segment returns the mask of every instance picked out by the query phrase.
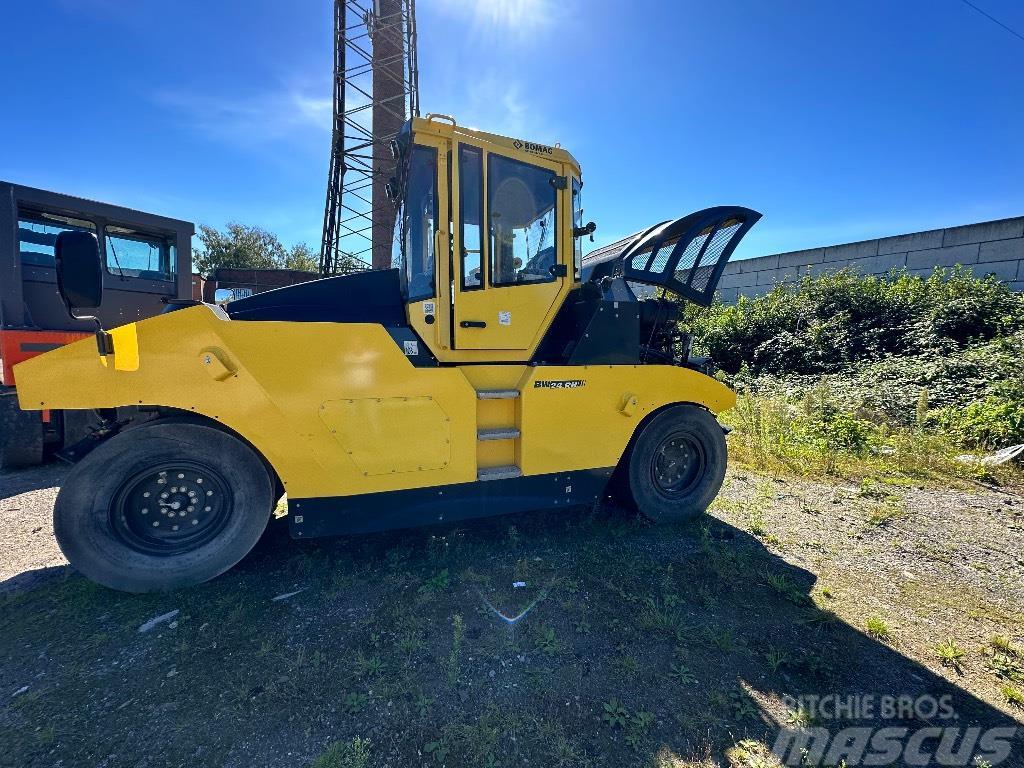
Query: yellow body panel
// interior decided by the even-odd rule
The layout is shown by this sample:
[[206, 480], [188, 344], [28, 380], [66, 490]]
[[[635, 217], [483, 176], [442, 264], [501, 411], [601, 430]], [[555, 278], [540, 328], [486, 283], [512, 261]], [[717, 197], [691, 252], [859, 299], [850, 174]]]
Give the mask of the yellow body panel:
[[[735, 404], [733, 392], [714, 380], [689, 369], [669, 366], [525, 366], [520, 364], [416, 368], [381, 325], [226, 320], [209, 306], [195, 306], [115, 329], [115, 355], [99, 357], [92, 337], [22, 362], [17, 368], [19, 400], [24, 409], [81, 409], [141, 405], [172, 407], [201, 414], [226, 425], [252, 443], [274, 467], [292, 498], [351, 495], [476, 481], [477, 467], [515, 462], [526, 475], [615, 466], [636, 426], [652, 411], [673, 402], [694, 402], [718, 412]], [[516, 440], [478, 441], [478, 428], [519, 428], [522, 435]], [[518, 399], [479, 400], [477, 390], [518, 389]]]

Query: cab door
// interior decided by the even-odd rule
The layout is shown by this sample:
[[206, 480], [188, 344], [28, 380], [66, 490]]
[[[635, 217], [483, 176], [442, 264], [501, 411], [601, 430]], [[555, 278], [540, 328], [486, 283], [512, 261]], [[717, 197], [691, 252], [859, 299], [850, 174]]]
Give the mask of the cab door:
[[566, 221], [566, 180], [558, 163], [538, 158], [520, 159], [460, 141], [456, 144], [453, 186], [455, 215], [452, 320], [454, 347], [458, 350], [529, 350], [535, 345], [567, 281], [572, 279], [566, 259], [567, 244], [561, 233]]

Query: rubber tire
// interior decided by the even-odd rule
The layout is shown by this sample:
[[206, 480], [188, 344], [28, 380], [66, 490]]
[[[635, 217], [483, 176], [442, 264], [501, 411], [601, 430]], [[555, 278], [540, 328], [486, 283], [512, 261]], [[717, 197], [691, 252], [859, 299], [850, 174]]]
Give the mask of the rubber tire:
[[45, 458], [46, 448], [44, 425], [39, 411], [22, 411], [13, 390], [5, 390], [0, 397], [0, 468], [7, 469], [25, 468], [42, 464]]
[[[724, 432], [714, 416], [705, 409], [691, 405], [677, 405], [662, 411], [643, 427], [630, 452], [624, 478], [630, 498], [641, 515], [656, 523], [669, 523], [689, 520], [702, 514], [716, 497], [724, 481], [727, 461], [727, 449]], [[705, 456], [705, 472], [684, 497], [669, 497], [653, 484], [650, 477], [650, 468], [659, 447], [666, 438], [680, 432], [685, 433], [700, 444]]]
[[[156, 422], [119, 433], [92, 451], [70, 471], [58, 495], [54, 511], [54, 531], [61, 550], [73, 566], [90, 579], [112, 589], [136, 593], [170, 590], [199, 584], [217, 576], [234, 566], [253, 548], [266, 527], [272, 511], [272, 482], [260, 457], [250, 447], [226, 432], [199, 424]], [[232, 496], [232, 513], [223, 530], [216, 537], [193, 551], [167, 556], [156, 556], [134, 550], [115, 534], [108, 515], [121, 483], [148, 467], [183, 459], [206, 464], [219, 472]]]

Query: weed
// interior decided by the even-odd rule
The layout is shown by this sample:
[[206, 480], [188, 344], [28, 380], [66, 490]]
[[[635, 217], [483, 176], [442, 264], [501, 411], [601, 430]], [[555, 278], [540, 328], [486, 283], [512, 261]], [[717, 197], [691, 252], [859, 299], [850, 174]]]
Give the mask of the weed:
[[414, 707], [417, 713], [421, 717], [425, 717], [433, 711], [434, 699], [420, 692], [417, 697]]
[[460, 674], [461, 653], [462, 645], [465, 633], [465, 628], [462, 616], [456, 613], [453, 617], [453, 634], [452, 647], [447, 664], [447, 677], [449, 685], [454, 686], [456, 683]]
[[357, 654], [356, 661], [356, 668], [355, 673], [358, 678], [364, 678], [378, 675], [384, 668], [384, 664], [380, 657], [375, 655], [367, 658], [361, 651]]
[[425, 743], [423, 750], [427, 755], [432, 755], [439, 764], [444, 764], [450, 750], [448, 746], [441, 740], [437, 740]]
[[639, 671], [640, 667], [639, 662], [635, 656], [626, 652], [615, 660], [615, 665], [628, 677], [633, 678]]
[[891, 633], [889, 628], [885, 621], [881, 618], [873, 615], [868, 617], [865, 621], [865, 628], [869, 636], [877, 640], [888, 641], [891, 637]]
[[958, 645], [951, 637], [935, 646], [934, 651], [936, 655], [943, 665], [959, 670], [961, 669], [960, 661], [966, 654], [966, 650]]
[[427, 595], [442, 592], [447, 590], [449, 586], [449, 572], [446, 567], [437, 574], [426, 581], [418, 590], [419, 594]]
[[[726, 750], [726, 757], [731, 768], [774, 768], [781, 765], [769, 747], [762, 743], [752, 739], [745, 739], [740, 741], [735, 745]], [[839, 765], [846, 765], [842, 761]]]
[[646, 711], [640, 711], [629, 717], [627, 722], [625, 739], [627, 744], [635, 751], [639, 750], [646, 740], [647, 736], [654, 721], [654, 717], [653, 713]]
[[350, 692], [344, 699], [342, 703], [342, 709], [347, 714], [355, 714], [361, 712], [366, 706], [368, 699], [366, 694], [359, 692]]
[[1018, 647], [1014, 645], [1010, 639], [1002, 635], [996, 634], [990, 640], [990, 644], [993, 649], [1002, 653], [1012, 656], [1021, 656], [1022, 652]]
[[890, 499], [886, 500], [873, 506], [868, 513], [867, 524], [878, 527], [884, 526], [896, 519], [904, 514], [905, 509], [898, 500]]
[[750, 697], [743, 691], [739, 689], [734, 689], [729, 692], [729, 705], [733, 715], [736, 720], [742, 720], [751, 717], [756, 717], [758, 711], [756, 706]]
[[765, 654], [765, 658], [774, 673], [782, 666], [788, 666], [791, 660], [788, 654], [783, 650], [778, 648], [772, 647]]
[[1020, 708], [1024, 708], [1024, 691], [1017, 687], [1011, 684], [1005, 684], [999, 689], [1006, 702], [1011, 704]]
[[424, 641], [418, 631], [406, 631], [399, 637], [397, 645], [398, 650], [408, 659], [424, 647]]
[[545, 626], [541, 626], [538, 631], [538, 636], [536, 642], [536, 647], [547, 656], [555, 656], [561, 648], [553, 628]]
[[1010, 654], [997, 651], [992, 651], [988, 657], [986, 664], [990, 670], [1000, 677], [1009, 681], [1016, 682], [1024, 682], [1024, 668], [1016, 657]]
[[788, 710], [786, 718], [786, 723], [794, 727], [799, 728], [809, 727], [817, 722], [812, 712], [802, 705], [795, 710]]
[[591, 629], [591, 625], [584, 619], [581, 619], [575, 622], [573, 626], [576, 633], [582, 635], [586, 635], [590, 633]]
[[763, 509], [758, 508], [750, 510], [749, 517], [749, 529], [752, 534], [761, 538], [766, 537], [769, 533], [766, 526]]
[[337, 741], [333, 743], [313, 761], [312, 768], [366, 768], [369, 764], [372, 742], [368, 739], [364, 739], [360, 737], [355, 737], [349, 741]]
[[613, 698], [608, 701], [603, 703], [603, 712], [601, 717], [602, 721], [606, 723], [613, 728], [622, 728], [626, 726], [629, 719], [629, 712], [617, 699]]
[[671, 663], [669, 677], [684, 685], [697, 682], [696, 678], [691, 672], [688, 667], [680, 663]]
[[709, 629], [706, 634], [708, 641], [723, 653], [729, 653], [733, 650], [735, 643], [735, 639], [733, 631], [729, 628], [726, 628], [716, 631]]
[[651, 596], [644, 599], [644, 606], [641, 611], [639, 619], [641, 627], [655, 631], [674, 634], [679, 627], [684, 624], [682, 615], [678, 607], [678, 597], [672, 594], [661, 600]]
[[797, 585], [792, 582], [786, 574], [765, 569], [763, 575], [766, 584], [775, 591], [787, 600], [797, 605], [802, 605], [808, 602], [809, 598]]

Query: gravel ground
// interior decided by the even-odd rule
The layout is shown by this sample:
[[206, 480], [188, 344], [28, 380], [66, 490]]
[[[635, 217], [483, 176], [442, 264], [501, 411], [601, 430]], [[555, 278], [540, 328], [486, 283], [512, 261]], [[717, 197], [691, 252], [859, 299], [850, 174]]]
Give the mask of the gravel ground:
[[[1024, 687], [1024, 495], [1021, 490], [777, 478], [733, 468], [708, 520], [685, 526], [648, 526], [613, 508], [525, 514], [467, 524], [295, 543], [279, 520], [241, 565], [207, 585], [166, 595], [124, 595], [90, 584], [67, 568], [52, 538], [51, 507], [65, 467], [0, 474], [0, 512], [8, 531], [0, 569], [0, 686], [0, 766], [306, 766], [336, 742], [345, 755], [372, 743], [372, 762], [333, 761], [323, 765], [410, 765], [769, 766], [755, 756], [794, 715], [789, 698], [808, 694], [950, 696], [960, 724], [989, 727], [1024, 723], [1024, 711], [1004, 691]], [[940, 661], [936, 645], [949, 642], [962, 651], [953, 663]], [[530, 616], [513, 626], [496, 618], [493, 606]], [[1024, 746], [1018, 737], [1009, 764], [1019, 765]], [[608, 723], [609, 706], [626, 717], [625, 724]], [[879, 728], [893, 721], [855, 720]]]
[[68, 469], [64, 464], [52, 464], [41, 467], [17, 471], [0, 471], [0, 524], [5, 532], [3, 551], [0, 561], [0, 592], [24, 588], [48, 575], [59, 573], [68, 565], [53, 537], [52, 518], [53, 505], [61, 482]]

